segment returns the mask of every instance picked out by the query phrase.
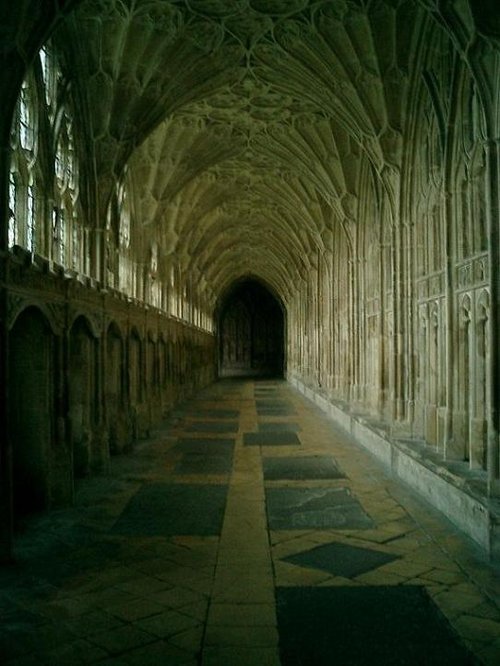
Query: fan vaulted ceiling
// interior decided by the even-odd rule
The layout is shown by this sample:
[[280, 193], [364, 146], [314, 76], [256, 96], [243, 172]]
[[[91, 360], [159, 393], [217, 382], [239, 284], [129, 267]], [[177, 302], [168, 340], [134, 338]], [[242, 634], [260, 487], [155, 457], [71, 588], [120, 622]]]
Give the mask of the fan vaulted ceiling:
[[69, 68], [80, 112], [93, 140], [94, 172], [98, 175], [98, 201], [91, 202], [99, 219], [103, 219], [115, 181], [126, 170], [134, 191], [133, 237], [146, 256], [151, 243], [156, 241], [164, 264], [175, 263], [198, 284], [206, 287], [207, 298], [214, 300], [232, 281], [245, 274], [254, 274], [270, 284], [286, 301], [292, 287], [316, 264], [318, 254], [331, 248], [333, 226], [355, 224], [361, 168], [367, 169], [388, 193], [400, 163], [408, 91], [428, 19], [424, 3], [408, 0], [83, 0], [59, 26], [53, 40]]

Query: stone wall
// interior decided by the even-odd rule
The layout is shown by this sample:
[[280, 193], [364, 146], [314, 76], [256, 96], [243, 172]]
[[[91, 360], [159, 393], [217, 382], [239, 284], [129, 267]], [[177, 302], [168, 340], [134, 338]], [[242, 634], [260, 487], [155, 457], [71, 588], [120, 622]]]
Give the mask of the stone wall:
[[76, 479], [90, 474], [105, 472], [111, 456], [130, 450], [138, 439], [149, 435], [178, 402], [215, 379], [216, 353], [214, 336], [116, 292], [102, 289], [91, 279], [68, 277], [63, 269], [19, 249], [6, 260], [9, 344], [8, 390], [9, 446], [12, 463], [13, 514], [15, 519], [35, 510], [71, 503]]
[[499, 121], [497, 97], [500, 68], [499, 52], [480, 45], [466, 53], [441, 23], [428, 24], [415, 61], [419, 75], [409, 82], [404, 96], [408, 103], [400, 131], [394, 133], [392, 164], [385, 163], [380, 169], [365, 155], [352, 155], [351, 197], [342, 202], [343, 209], [327, 245], [313, 258], [314, 267], [289, 302], [288, 378], [308, 389], [322, 402], [346, 413], [347, 422], [360, 417], [375, 430], [380, 427], [391, 441], [400, 442], [449, 469], [483, 500], [499, 495], [499, 364], [498, 360], [499, 208]]

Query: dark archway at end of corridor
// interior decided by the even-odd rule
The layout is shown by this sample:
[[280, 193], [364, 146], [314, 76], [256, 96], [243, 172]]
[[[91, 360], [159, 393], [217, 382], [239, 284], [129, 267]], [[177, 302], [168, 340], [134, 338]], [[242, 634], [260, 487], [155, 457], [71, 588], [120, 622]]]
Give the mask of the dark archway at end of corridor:
[[275, 295], [258, 280], [247, 278], [234, 283], [226, 293], [218, 307], [219, 360], [219, 377], [283, 377], [285, 364], [284, 342], [285, 338], [285, 314], [283, 305]]

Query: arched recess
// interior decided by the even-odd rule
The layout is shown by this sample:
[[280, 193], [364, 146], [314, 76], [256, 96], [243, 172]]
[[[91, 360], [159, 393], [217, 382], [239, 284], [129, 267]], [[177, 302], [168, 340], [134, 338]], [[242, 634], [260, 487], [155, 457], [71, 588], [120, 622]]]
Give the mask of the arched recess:
[[87, 475], [92, 465], [92, 433], [96, 425], [97, 383], [97, 345], [88, 321], [81, 315], [74, 322], [70, 331], [69, 360], [69, 414], [74, 477], [79, 478]]
[[242, 376], [283, 376], [285, 367], [284, 343], [285, 339], [285, 309], [280, 299], [265, 285], [259, 280], [252, 278], [242, 278], [233, 284], [219, 301], [216, 313], [218, 323], [219, 345], [219, 377]]
[[47, 508], [49, 504], [50, 447], [54, 432], [54, 359], [55, 351], [54, 336], [47, 320], [38, 308], [30, 306], [19, 314], [10, 332], [9, 375], [10, 404], [11, 408], [9, 416], [10, 434], [13, 445], [13, 489], [14, 517], [18, 518], [31, 512]]

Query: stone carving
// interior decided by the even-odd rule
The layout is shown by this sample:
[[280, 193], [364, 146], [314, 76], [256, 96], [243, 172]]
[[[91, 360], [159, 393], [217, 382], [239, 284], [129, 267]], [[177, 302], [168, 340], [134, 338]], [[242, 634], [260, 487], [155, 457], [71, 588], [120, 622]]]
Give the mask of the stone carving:
[[27, 302], [26, 298], [17, 294], [9, 293], [7, 299], [7, 316], [6, 320], [8, 329], [11, 329], [18, 315], [24, 308]]

